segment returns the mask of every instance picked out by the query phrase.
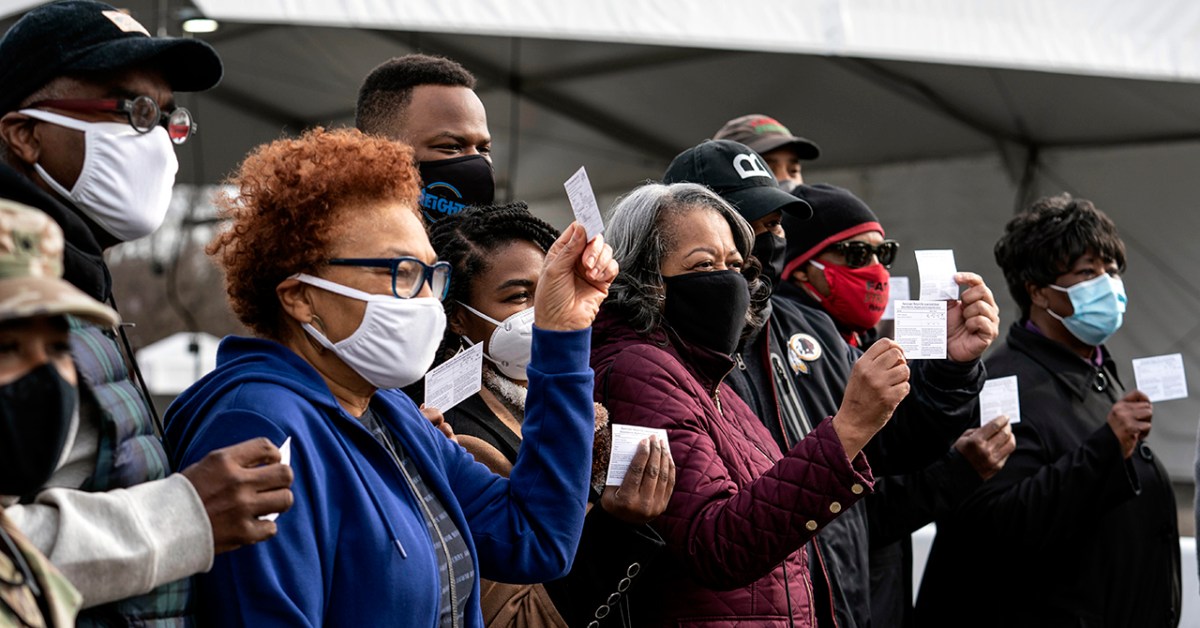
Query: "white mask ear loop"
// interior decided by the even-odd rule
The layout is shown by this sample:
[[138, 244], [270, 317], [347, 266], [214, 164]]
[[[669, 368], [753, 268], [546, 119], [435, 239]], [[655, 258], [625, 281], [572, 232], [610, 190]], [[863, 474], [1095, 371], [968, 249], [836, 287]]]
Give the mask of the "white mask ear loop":
[[321, 278], [303, 273], [298, 273], [289, 277], [297, 280], [303, 283], [346, 297], [366, 302], [379, 299], [380, 297], [388, 299], [396, 298], [392, 295], [381, 295], [368, 293]]
[[466, 304], [459, 301], [459, 305], [460, 305], [480, 318], [495, 325], [500, 326], [504, 324], [503, 322], [490, 317]]
[[[86, 133], [89, 123], [67, 116], [37, 109], [22, 109], [17, 112], [34, 119], [58, 126]], [[73, 191], [68, 189], [50, 175], [40, 164], [35, 162], [33, 166], [34, 170], [53, 190], [65, 199], [70, 199]]]
[[[45, 122], [59, 126], [83, 132], [87, 131], [90, 125], [94, 123], [56, 113], [38, 109], [22, 109], [17, 112], [30, 117]], [[136, 130], [129, 126], [130, 132], [136, 132]], [[124, 124], [114, 122], [114, 124]]]
[[[1064, 287], [1053, 284], [1048, 284], [1048, 287], [1054, 290], [1068, 295], [1069, 300], [1070, 299], [1071, 289], [1075, 287], [1075, 285], [1083, 285], [1100, 278], [1098, 276], [1097, 278], [1079, 283], [1069, 287]], [[1060, 322], [1064, 321], [1064, 317], [1054, 312], [1047, 305], [1046, 309], [1047, 313]], [[1074, 300], [1071, 301], [1073, 308], [1074, 306]]]
[[[500, 322], [492, 318], [473, 308], [465, 303], [457, 300], [456, 303], [468, 311], [480, 318], [495, 325], [500, 326]], [[463, 334], [459, 334], [460, 338], [469, 346], [473, 346], [476, 344], [481, 344], [482, 342], [477, 343], [467, 336]]]

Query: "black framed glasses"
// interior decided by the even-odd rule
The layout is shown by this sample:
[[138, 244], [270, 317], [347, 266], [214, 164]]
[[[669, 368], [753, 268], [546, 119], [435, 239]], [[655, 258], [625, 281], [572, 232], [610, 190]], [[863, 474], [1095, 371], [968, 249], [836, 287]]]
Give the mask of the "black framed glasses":
[[899, 250], [899, 243], [893, 240], [885, 240], [875, 247], [863, 241], [845, 241], [830, 246], [826, 250], [841, 254], [844, 258], [847, 266], [851, 268], [859, 268], [867, 266], [871, 263], [872, 256], [876, 257], [882, 266], [889, 267], [894, 262]]
[[46, 100], [33, 103], [28, 108], [50, 107], [69, 111], [86, 112], [106, 112], [123, 113], [127, 115], [131, 126], [140, 133], [148, 133], [158, 126], [163, 126], [174, 144], [183, 144], [199, 129], [187, 108], [179, 107], [168, 113], [161, 110], [157, 102], [149, 96], [143, 95], [132, 99], [64, 99]]
[[415, 258], [409, 257], [398, 257], [396, 258], [337, 258], [326, 261], [330, 265], [375, 268], [388, 268], [391, 273], [393, 294], [398, 298], [407, 299], [418, 297], [424, 285], [428, 284], [433, 294], [439, 301], [444, 300], [449, 288], [452, 266], [447, 262], [439, 262], [429, 265]]

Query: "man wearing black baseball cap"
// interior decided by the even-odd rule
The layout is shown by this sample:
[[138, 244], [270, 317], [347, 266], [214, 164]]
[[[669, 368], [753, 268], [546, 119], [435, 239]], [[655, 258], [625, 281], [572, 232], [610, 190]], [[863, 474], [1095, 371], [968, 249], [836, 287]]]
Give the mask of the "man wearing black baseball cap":
[[775, 119], [761, 114], [750, 114], [730, 120], [714, 135], [713, 139], [732, 140], [746, 145], [761, 155], [779, 182], [789, 188], [804, 183], [801, 168], [801, 161], [817, 159], [820, 155], [820, 149], [817, 144], [806, 138], [793, 135], [789, 129]]
[[[730, 202], [755, 227], [756, 241], [753, 252], [776, 287], [776, 293], [752, 306], [761, 308], [764, 326], [746, 330], [735, 358], [737, 366], [725, 380], [754, 411], [784, 452], [789, 450], [825, 417], [837, 414], [839, 407], [880, 393], [848, 386], [852, 371], [870, 370], [879, 375], [868, 380], [885, 380], [908, 368], [912, 392], [899, 406], [888, 423], [863, 449], [878, 477], [919, 469], [941, 457], [972, 418], [971, 409], [985, 376], [977, 355], [960, 363], [947, 360], [906, 363], [898, 344], [883, 338], [865, 351], [848, 345], [832, 319], [820, 307], [797, 302], [778, 293], [790, 289], [783, 271], [788, 242], [780, 216], [799, 240], [807, 241], [806, 222], [819, 208], [809, 202], [794, 204], [799, 197], [780, 190], [761, 157], [747, 146], [726, 140], [711, 140], [685, 151], [671, 163], [663, 180], [668, 183], [686, 181], [706, 185]], [[856, 502], [831, 523], [809, 544], [810, 568], [818, 626], [865, 626], [871, 623], [867, 509]], [[958, 330], [982, 341], [985, 348], [995, 336], [995, 328], [972, 320], [972, 326], [984, 330], [972, 335], [960, 317]], [[747, 264], [747, 274], [758, 272], [754, 263]]]
[[[164, 221], [178, 164], [173, 147], [186, 141], [197, 128], [188, 111], [175, 105], [174, 92], [213, 88], [223, 74], [220, 59], [210, 45], [197, 40], [152, 37], [137, 20], [109, 5], [85, 1], [68, 1], [40, 6], [22, 17], [0, 40], [0, 196], [40, 209], [58, 223], [65, 235], [64, 278], [95, 300], [112, 303], [111, 280], [102, 252], [112, 245], [148, 235]], [[213, 553], [272, 537], [275, 523], [257, 519], [277, 505], [292, 480], [290, 470], [278, 463], [280, 453], [266, 440], [246, 442], [216, 453], [177, 475], [165, 476], [169, 465], [155, 429], [148, 394], [130, 378], [133, 354], [117, 342], [118, 329], [71, 319], [70, 343], [80, 377], [76, 435], [48, 483], [5, 512], [83, 594], [85, 608], [79, 624], [183, 625], [190, 613], [188, 576], [211, 567]], [[273, 490], [275, 504], [263, 497]]]
[[796, 220], [806, 220], [812, 216], [812, 209], [807, 202], [781, 189], [761, 156], [745, 145], [729, 140], [708, 140], [683, 152], [672, 161], [664, 175], [664, 183], [690, 182], [705, 185], [734, 205], [755, 231], [756, 239], [752, 254], [763, 267], [762, 271], [775, 287], [779, 284], [784, 260], [785, 244], [782, 223], [783, 212]]

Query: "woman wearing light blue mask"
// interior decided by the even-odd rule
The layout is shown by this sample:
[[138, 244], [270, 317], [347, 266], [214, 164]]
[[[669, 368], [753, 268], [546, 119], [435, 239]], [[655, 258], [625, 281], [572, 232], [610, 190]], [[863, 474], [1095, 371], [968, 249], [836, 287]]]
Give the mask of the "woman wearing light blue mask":
[[[1179, 543], [1175, 502], [1167, 473], [1144, 440], [1150, 431], [1153, 408], [1145, 393], [1125, 387], [1105, 342], [1122, 326], [1127, 300], [1121, 275], [1126, 266], [1125, 248], [1112, 221], [1089, 202], [1064, 195], [1040, 200], [1010, 221], [994, 252], [1022, 316], [1011, 328], [1005, 344], [985, 361], [989, 379], [1016, 376], [1021, 420], [1012, 422], [1017, 447], [1002, 470], [978, 490], [954, 515], [940, 521], [918, 600], [917, 615], [922, 626], [960, 625], [969, 612], [974, 626], [1174, 626], [1178, 623], [1180, 604]], [[1022, 594], [984, 616], [972, 611], [978, 591], [1007, 586], [1021, 581]], [[978, 560], [984, 547], [989, 555], [1001, 560]]]

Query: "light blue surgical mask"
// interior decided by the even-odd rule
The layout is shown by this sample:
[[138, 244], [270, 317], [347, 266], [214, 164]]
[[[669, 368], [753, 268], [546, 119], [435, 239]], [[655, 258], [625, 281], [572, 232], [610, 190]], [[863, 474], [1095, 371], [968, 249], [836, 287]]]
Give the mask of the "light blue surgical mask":
[[1127, 302], [1127, 298], [1122, 279], [1106, 274], [1065, 288], [1055, 285], [1049, 287], [1068, 294], [1074, 310], [1072, 316], [1062, 317], [1047, 308], [1048, 313], [1057, 320], [1061, 321], [1068, 331], [1078, 339], [1088, 345], [1097, 346], [1102, 344], [1121, 327]]

